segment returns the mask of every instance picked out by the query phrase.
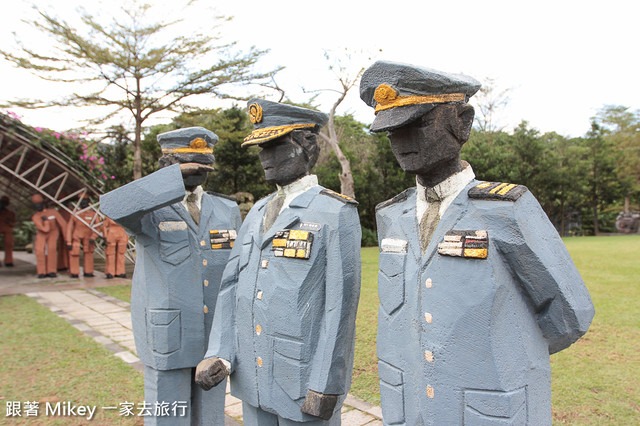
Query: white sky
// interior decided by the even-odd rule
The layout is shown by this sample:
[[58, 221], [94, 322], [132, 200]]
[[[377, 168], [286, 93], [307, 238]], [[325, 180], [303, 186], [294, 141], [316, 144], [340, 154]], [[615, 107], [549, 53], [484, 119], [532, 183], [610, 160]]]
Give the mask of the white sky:
[[[193, 26], [200, 25], [207, 9], [213, 6], [218, 13], [235, 17], [222, 28], [226, 37], [245, 48], [252, 45], [271, 51], [261, 62], [265, 68], [280, 65], [287, 67], [276, 79], [293, 101], [302, 102], [309, 98], [300, 88], [311, 90], [337, 88], [335, 79], [323, 54], [325, 50], [340, 52], [347, 48], [356, 56], [350, 64], [355, 71], [372, 63], [369, 57], [409, 63], [450, 72], [467, 74], [481, 81], [486, 77], [494, 78], [499, 88], [510, 88], [508, 106], [498, 115], [499, 123], [510, 129], [524, 119], [541, 131], [555, 131], [566, 136], [582, 136], [588, 131], [590, 118], [605, 104], [625, 105], [634, 109], [640, 108], [639, 64], [640, 2], [631, 0], [541, 0], [534, 2], [499, 0], [459, 0], [454, 2], [425, 0], [368, 1], [326, 0], [320, 2], [233, 0], [224, 2], [202, 1], [203, 12], [193, 14]], [[25, 96], [47, 98], [64, 95], [69, 88], [63, 85], [40, 81], [0, 59], [0, 102]], [[0, 23], [0, 48], [9, 49], [14, 43], [11, 32], [16, 31], [21, 39], [35, 42], [38, 47], [46, 46], [47, 40], [20, 23], [20, 19], [34, 16], [29, 2], [13, 1], [4, 5]], [[91, 109], [66, 109], [62, 110], [18, 111], [27, 123], [59, 130], [80, 126], [78, 119], [91, 114]], [[112, 11], [121, 0], [101, 1], [41, 0], [38, 7], [50, 6], [59, 15], [72, 22], [75, 8], [81, 4], [88, 10]], [[374, 113], [360, 100], [357, 88], [351, 92], [338, 113], [351, 112], [359, 120], [370, 124]], [[337, 96], [333, 93], [325, 92], [316, 101], [326, 113]], [[212, 99], [197, 104], [212, 107], [226, 105]], [[157, 0], [153, 4], [179, 4], [185, 2]]]

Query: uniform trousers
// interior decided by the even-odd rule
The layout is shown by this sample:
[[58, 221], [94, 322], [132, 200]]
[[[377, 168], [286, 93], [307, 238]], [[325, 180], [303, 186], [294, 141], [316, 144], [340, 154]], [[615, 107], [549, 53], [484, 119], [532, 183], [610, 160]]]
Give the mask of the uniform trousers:
[[299, 422], [283, 418], [277, 415], [252, 406], [244, 401], [243, 404], [243, 424], [246, 426], [292, 426], [296, 425], [309, 426], [341, 426], [341, 413], [339, 409], [329, 420], [324, 420], [320, 419], [316, 421], [306, 422]]
[[4, 263], [7, 264], [13, 264], [13, 252], [14, 242], [13, 229], [6, 231], [0, 232], [0, 234], [4, 234], [4, 254], [5, 252]]
[[84, 258], [83, 265], [85, 274], [92, 273], [94, 272], [94, 264], [93, 253], [96, 247], [90, 242], [90, 238], [86, 237], [84, 238], [74, 238], [72, 242], [72, 247], [69, 253], [70, 261], [69, 269], [71, 274], [78, 275], [79, 273], [79, 264], [81, 245], [84, 252]]
[[127, 249], [128, 237], [125, 235], [124, 237], [113, 240], [109, 240], [105, 250], [106, 263], [105, 266], [105, 274], [110, 274], [115, 276], [119, 276], [125, 274], [125, 254]]
[[39, 232], [36, 233], [34, 248], [36, 256], [36, 267], [38, 275], [56, 273], [57, 271], [57, 243], [59, 232], [56, 227], [56, 229], [47, 233]]
[[[195, 383], [195, 368], [189, 368], [165, 370], [157, 370], [145, 365], [145, 401], [153, 409], [156, 403], [168, 403], [170, 415], [160, 416], [145, 416], [145, 425], [151, 425], [186, 426], [190, 425], [215, 426], [223, 426], [225, 421], [224, 412], [224, 407], [226, 388], [226, 380], [210, 390], [206, 392]], [[175, 402], [178, 406], [186, 404], [183, 416], [181, 410], [172, 411], [172, 406]]]

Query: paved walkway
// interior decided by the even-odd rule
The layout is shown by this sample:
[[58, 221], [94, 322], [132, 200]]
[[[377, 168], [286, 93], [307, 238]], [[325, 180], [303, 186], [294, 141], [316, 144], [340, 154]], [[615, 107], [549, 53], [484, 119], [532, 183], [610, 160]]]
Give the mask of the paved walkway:
[[[20, 256], [21, 264], [17, 271], [16, 278], [21, 284], [12, 286], [10, 291], [2, 292], [0, 287], [0, 294], [20, 293], [18, 286], [20, 290], [31, 289], [26, 295], [33, 298], [67, 321], [74, 327], [103, 345], [115, 355], [141, 372], [145, 369], [137, 356], [133, 337], [129, 304], [90, 287], [107, 284], [116, 284], [115, 280], [104, 280], [98, 277], [86, 279], [73, 280], [66, 276], [61, 276], [46, 284], [41, 280], [31, 286], [22, 272], [29, 270], [23, 263], [32, 260], [25, 254]], [[342, 409], [342, 426], [382, 425], [380, 407], [372, 405], [349, 395]], [[227, 426], [242, 424], [242, 405], [240, 400], [230, 395], [228, 386], [225, 408]], [[7, 269], [3, 268], [2, 281], [6, 284], [9, 277]], [[118, 280], [118, 284], [130, 283], [130, 280]], [[4, 285], [5, 290], [11, 287]], [[99, 271], [95, 275], [103, 275]]]

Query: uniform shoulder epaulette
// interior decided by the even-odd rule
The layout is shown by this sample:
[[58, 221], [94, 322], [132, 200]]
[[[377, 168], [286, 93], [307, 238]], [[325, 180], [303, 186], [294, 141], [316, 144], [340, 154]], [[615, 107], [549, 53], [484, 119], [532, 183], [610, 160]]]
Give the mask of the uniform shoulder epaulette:
[[509, 201], [517, 201], [528, 189], [526, 186], [522, 185], [508, 183], [494, 182], [483, 182], [468, 190], [468, 194], [469, 198], [486, 200]]
[[338, 193], [332, 190], [328, 189], [324, 188], [326, 189], [321, 190], [320, 193], [331, 197], [339, 200], [345, 203], [347, 203], [356, 205], [360, 204], [357, 201], [343, 194]]
[[232, 201], [237, 202], [236, 198], [233, 196], [228, 195], [220, 193], [209, 191], [207, 191], [208, 194], [214, 196], [225, 198]]
[[376, 206], [375, 210], [378, 211], [378, 210], [386, 207], [396, 203], [405, 201], [408, 197], [410, 193], [414, 188], [409, 188], [404, 191], [398, 194], [392, 198], [388, 200], [382, 202], [377, 205]]

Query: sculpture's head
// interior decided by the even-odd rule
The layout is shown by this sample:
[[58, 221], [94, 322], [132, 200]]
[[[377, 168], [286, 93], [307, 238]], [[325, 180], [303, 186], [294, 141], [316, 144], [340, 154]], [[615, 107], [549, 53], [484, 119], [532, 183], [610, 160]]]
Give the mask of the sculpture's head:
[[214, 133], [201, 127], [192, 127], [166, 132], [158, 135], [157, 140], [161, 146], [163, 155], [159, 160], [159, 166], [160, 168], [179, 163], [182, 174], [185, 187], [187, 190], [191, 191], [204, 183], [209, 172], [214, 171], [211, 165], [215, 160], [213, 153], [213, 147], [218, 140], [218, 136]]
[[34, 194], [31, 199], [33, 208], [37, 211], [40, 212], [44, 209], [44, 201], [43, 197], [39, 194]]
[[88, 207], [90, 202], [90, 195], [86, 193], [80, 196], [79, 208], [83, 209]]
[[246, 137], [243, 146], [259, 145], [261, 149], [259, 156], [265, 175], [266, 180], [281, 185], [286, 185], [310, 173], [317, 160], [319, 153], [319, 148], [317, 142], [317, 136], [320, 129], [328, 120], [328, 116], [320, 112], [304, 108], [258, 99], [251, 99], [248, 104], [249, 115], [254, 127], [254, 131]]
[[388, 131], [392, 150], [403, 170], [421, 176], [429, 176], [429, 181], [436, 182], [444, 180], [454, 170], [460, 167], [460, 150], [469, 137], [474, 117], [474, 108], [466, 102], [480, 87], [480, 83], [468, 76], [447, 73], [410, 65], [379, 61], [375, 63], [364, 72], [360, 86], [360, 96], [369, 106], [375, 108], [376, 116], [370, 130], [376, 132]]

